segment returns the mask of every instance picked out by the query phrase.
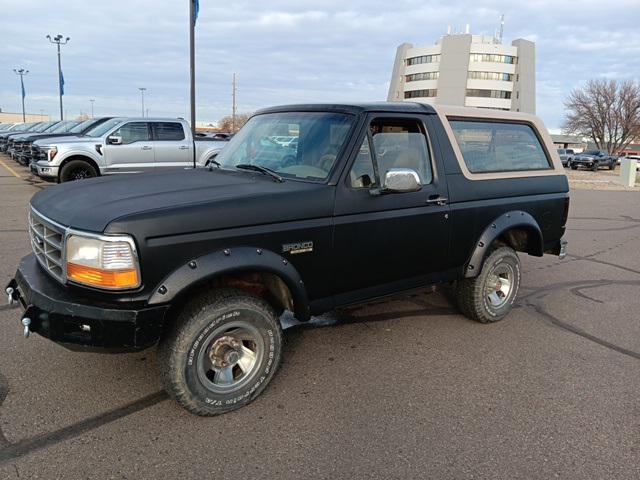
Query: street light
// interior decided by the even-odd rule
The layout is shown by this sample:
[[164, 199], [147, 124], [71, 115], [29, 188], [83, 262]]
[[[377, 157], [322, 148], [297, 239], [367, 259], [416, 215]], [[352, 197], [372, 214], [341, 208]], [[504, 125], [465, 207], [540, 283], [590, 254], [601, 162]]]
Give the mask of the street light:
[[146, 88], [144, 87], [140, 87], [137, 89], [139, 89], [141, 93], [142, 109], [141, 107], [142, 117], [145, 117], [144, 98], [144, 93], [146, 90]]
[[94, 118], [94, 105], [95, 99], [90, 99], [91, 107], [91, 118]]
[[24, 85], [24, 81], [23, 77], [29, 73], [29, 71], [21, 68], [22, 69], [15, 69], [13, 70], [16, 74], [20, 76], [21, 87], [22, 105], [22, 109], [23, 123], [26, 122], [25, 103], [25, 97], [26, 95]]
[[59, 34], [52, 38], [50, 35], [45, 36], [49, 41], [57, 46], [58, 64], [59, 95], [60, 111], [60, 117], [62, 121], [64, 119], [63, 114], [63, 104], [62, 97], [64, 93], [63, 87], [64, 85], [64, 81], [61, 68], [61, 54], [60, 45], [66, 45], [69, 41], [71, 37], [66, 37], [63, 42], [63, 36]]

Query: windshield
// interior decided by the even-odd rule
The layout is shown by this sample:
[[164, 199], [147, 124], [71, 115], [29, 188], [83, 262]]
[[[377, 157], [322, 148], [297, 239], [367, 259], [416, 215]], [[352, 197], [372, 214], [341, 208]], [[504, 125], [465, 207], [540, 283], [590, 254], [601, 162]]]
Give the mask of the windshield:
[[94, 123], [99, 120], [95, 119], [89, 119], [79, 123], [69, 130], [69, 133], [82, 133], [82, 131], [94, 124]]
[[270, 169], [283, 177], [315, 181], [322, 181], [327, 179], [345, 143], [350, 129], [354, 122], [354, 117], [346, 114], [325, 112], [285, 112], [259, 115], [252, 118], [233, 138], [216, 159], [222, 168], [232, 168], [238, 165], [254, 165]]
[[36, 123], [34, 124], [29, 124], [26, 128], [22, 129], [22, 131], [29, 132], [41, 132], [40, 128], [47, 128], [44, 126], [48, 124], [42, 123]]
[[33, 130], [35, 132], [41, 133], [50, 131], [54, 125], [56, 125], [60, 122], [45, 122]]
[[122, 119], [111, 119], [97, 126], [85, 133], [86, 136], [93, 137], [100, 137], [118, 125], [125, 121]]
[[585, 155], [598, 155], [600, 152], [596, 150], [589, 150], [591, 151], [586, 151], [582, 153]]
[[61, 122], [55, 126], [55, 127], [50, 130], [50, 133], [63, 133], [68, 132], [71, 128], [77, 124], [77, 122], [75, 121], [64, 121], [66, 122]]

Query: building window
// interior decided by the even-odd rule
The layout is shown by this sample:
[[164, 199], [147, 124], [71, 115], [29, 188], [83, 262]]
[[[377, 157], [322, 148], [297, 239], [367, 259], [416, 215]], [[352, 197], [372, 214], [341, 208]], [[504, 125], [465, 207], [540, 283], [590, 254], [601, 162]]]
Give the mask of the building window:
[[405, 81], [408, 82], [423, 80], [434, 80], [438, 79], [439, 74], [440, 73], [436, 71], [434, 72], [425, 72], [408, 75], [406, 75], [406, 77]]
[[517, 57], [509, 55], [491, 54], [472, 53], [470, 56], [470, 60], [473, 62], [487, 62], [496, 63], [517, 64]]
[[467, 97], [493, 98], [500, 99], [511, 99], [511, 92], [507, 91], [498, 90], [478, 89], [467, 89], [466, 94]]
[[513, 81], [513, 74], [507, 73], [495, 72], [473, 71], [468, 71], [468, 79], [492, 80], [505, 81]]
[[486, 122], [481, 120], [451, 119], [449, 123], [452, 129], [466, 165], [471, 173], [505, 172], [529, 170], [545, 170], [551, 168], [551, 164], [535, 132], [529, 125], [520, 123]]
[[437, 94], [437, 89], [420, 89], [422, 90], [418, 90], [406, 91], [404, 95], [406, 99], [410, 98], [427, 97], [435, 97]]
[[406, 61], [406, 65], [408, 66], [427, 63], [438, 63], [440, 60], [440, 54], [435, 54], [431, 55], [428, 55], [408, 58]]

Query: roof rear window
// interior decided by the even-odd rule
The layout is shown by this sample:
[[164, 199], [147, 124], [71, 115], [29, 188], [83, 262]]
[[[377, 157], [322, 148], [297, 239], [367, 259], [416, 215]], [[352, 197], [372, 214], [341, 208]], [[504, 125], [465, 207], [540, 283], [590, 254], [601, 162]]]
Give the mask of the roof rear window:
[[530, 125], [521, 123], [513, 123], [490, 121], [451, 119], [449, 121], [465, 163], [470, 172], [475, 173], [503, 172], [552, 169], [552, 165], [547, 156], [538, 137]]

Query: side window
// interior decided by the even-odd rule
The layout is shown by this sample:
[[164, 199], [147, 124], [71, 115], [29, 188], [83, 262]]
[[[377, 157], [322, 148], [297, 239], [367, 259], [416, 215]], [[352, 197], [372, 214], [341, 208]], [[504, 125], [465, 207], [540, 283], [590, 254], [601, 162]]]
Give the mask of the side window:
[[373, 163], [372, 153], [369, 144], [369, 138], [367, 134], [363, 140], [353, 165], [350, 172], [350, 183], [353, 188], [370, 188], [375, 184], [376, 178]]
[[148, 124], [145, 122], [131, 122], [123, 125], [110, 135], [114, 136], [118, 136], [122, 138], [122, 144], [128, 144], [140, 141], [148, 141], [150, 138]]
[[155, 131], [155, 139], [159, 141], [175, 141], [184, 140], [185, 138], [184, 130], [182, 124], [178, 122], [154, 122], [153, 127]]
[[386, 118], [374, 120], [369, 127], [372, 137], [373, 148], [380, 178], [384, 179], [387, 171], [392, 168], [408, 168], [417, 172], [423, 185], [431, 183], [433, 179], [429, 150], [421, 122], [414, 119], [401, 119]]
[[539, 140], [531, 126], [520, 123], [510, 123], [470, 120], [456, 120], [449, 121], [466, 165], [470, 172], [475, 173], [502, 172], [549, 169], [551, 165]]

